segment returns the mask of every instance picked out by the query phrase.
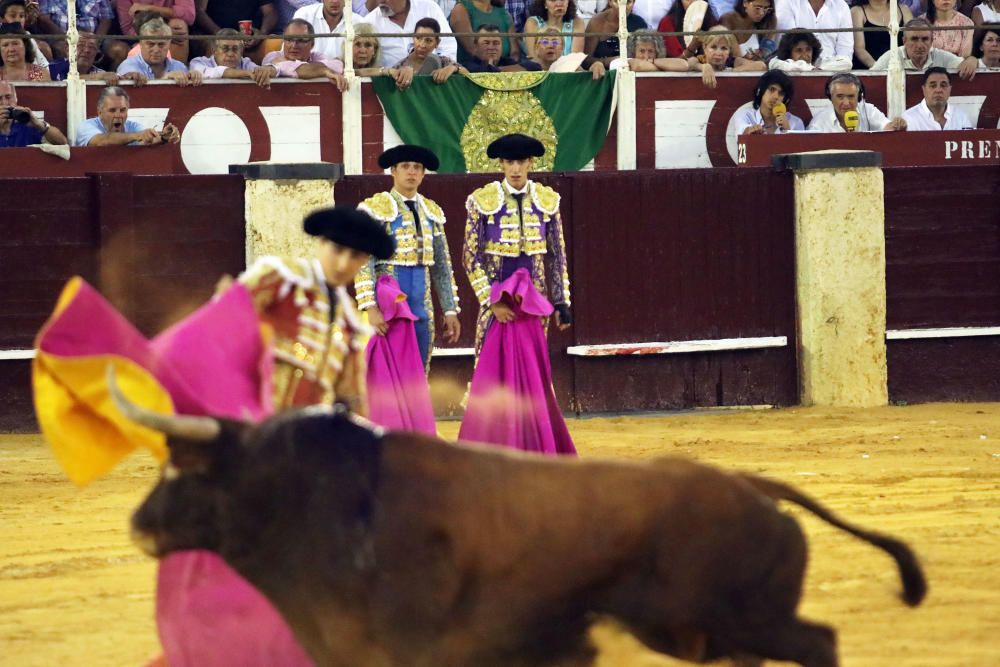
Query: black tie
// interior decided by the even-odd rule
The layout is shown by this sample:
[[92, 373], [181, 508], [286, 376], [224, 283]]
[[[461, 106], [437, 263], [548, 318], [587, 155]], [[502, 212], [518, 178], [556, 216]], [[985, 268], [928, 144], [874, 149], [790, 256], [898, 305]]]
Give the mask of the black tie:
[[523, 230], [523, 203], [524, 193], [512, 193], [513, 197], [516, 199], [518, 208], [519, 220]]
[[414, 219], [414, 223], [417, 231], [418, 236], [422, 235], [422, 230], [421, 221], [417, 209], [416, 202], [413, 200], [405, 200], [405, 204], [410, 210], [412, 214]]

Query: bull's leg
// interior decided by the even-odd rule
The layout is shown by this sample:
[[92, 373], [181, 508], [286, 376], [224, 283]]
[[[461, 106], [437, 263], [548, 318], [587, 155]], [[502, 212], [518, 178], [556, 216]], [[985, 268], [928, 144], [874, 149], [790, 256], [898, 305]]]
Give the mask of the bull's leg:
[[772, 626], [751, 631], [742, 631], [732, 635], [732, 643], [747, 652], [768, 659], [796, 662], [804, 667], [838, 667], [839, 663], [836, 646], [836, 635], [833, 629], [827, 626], [794, 619], [783, 626]]

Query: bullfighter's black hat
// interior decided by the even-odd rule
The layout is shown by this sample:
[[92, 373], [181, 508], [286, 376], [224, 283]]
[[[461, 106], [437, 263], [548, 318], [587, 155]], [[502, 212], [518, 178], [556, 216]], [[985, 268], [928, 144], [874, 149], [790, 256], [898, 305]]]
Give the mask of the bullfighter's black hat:
[[543, 144], [535, 138], [523, 134], [515, 133], [505, 135], [493, 141], [487, 148], [487, 157], [497, 159], [520, 160], [535, 157], [541, 157], [546, 152]]
[[381, 260], [389, 259], [395, 253], [395, 241], [376, 220], [369, 215], [350, 206], [339, 206], [315, 210], [304, 219], [304, 231], [310, 235], [323, 237], [340, 245], [365, 252]]
[[391, 167], [401, 162], [416, 162], [422, 164], [427, 170], [436, 171], [439, 166], [439, 160], [435, 153], [429, 149], [418, 145], [402, 144], [389, 149], [385, 151], [379, 156], [378, 161], [379, 166], [383, 169]]

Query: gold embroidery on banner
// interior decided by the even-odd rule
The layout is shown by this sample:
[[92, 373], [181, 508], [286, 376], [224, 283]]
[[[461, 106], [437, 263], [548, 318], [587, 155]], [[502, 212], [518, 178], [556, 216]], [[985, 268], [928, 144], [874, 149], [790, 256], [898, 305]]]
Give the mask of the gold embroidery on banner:
[[[486, 155], [487, 146], [496, 139], [508, 133], [522, 133], [537, 139], [545, 146], [545, 155], [535, 159], [533, 171], [551, 171], [554, 164], [557, 141], [557, 136], [554, 124], [536, 97], [528, 92], [498, 92], [488, 89], [476, 103], [462, 132], [461, 142], [467, 170], [471, 172], [494, 172], [498, 170], [497, 162]], [[484, 212], [489, 211], [490, 207], [481, 205], [477, 197], [477, 203]], [[478, 190], [474, 195], [480, 195]]]
[[523, 91], [534, 87], [542, 83], [548, 75], [548, 71], [537, 71], [533, 72], [512, 72], [490, 73], [471, 73], [466, 75], [471, 82], [490, 91]]

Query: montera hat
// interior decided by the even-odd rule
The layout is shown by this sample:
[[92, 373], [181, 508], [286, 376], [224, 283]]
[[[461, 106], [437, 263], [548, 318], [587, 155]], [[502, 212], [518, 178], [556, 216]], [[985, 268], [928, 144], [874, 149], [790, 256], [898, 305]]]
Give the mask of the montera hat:
[[535, 138], [522, 134], [515, 133], [505, 135], [493, 141], [487, 148], [487, 157], [496, 159], [519, 160], [536, 157], [541, 157], [546, 152], [543, 144]]
[[416, 162], [422, 164], [427, 170], [436, 171], [439, 166], [439, 160], [435, 153], [429, 149], [418, 145], [402, 144], [389, 149], [385, 151], [379, 156], [378, 161], [380, 168], [385, 169], [392, 167], [401, 162]]
[[319, 209], [307, 215], [304, 221], [304, 231], [310, 235], [323, 237], [340, 245], [367, 253], [381, 260], [388, 260], [395, 253], [395, 241], [376, 220], [369, 215], [350, 206], [339, 206], [335, 207]]

